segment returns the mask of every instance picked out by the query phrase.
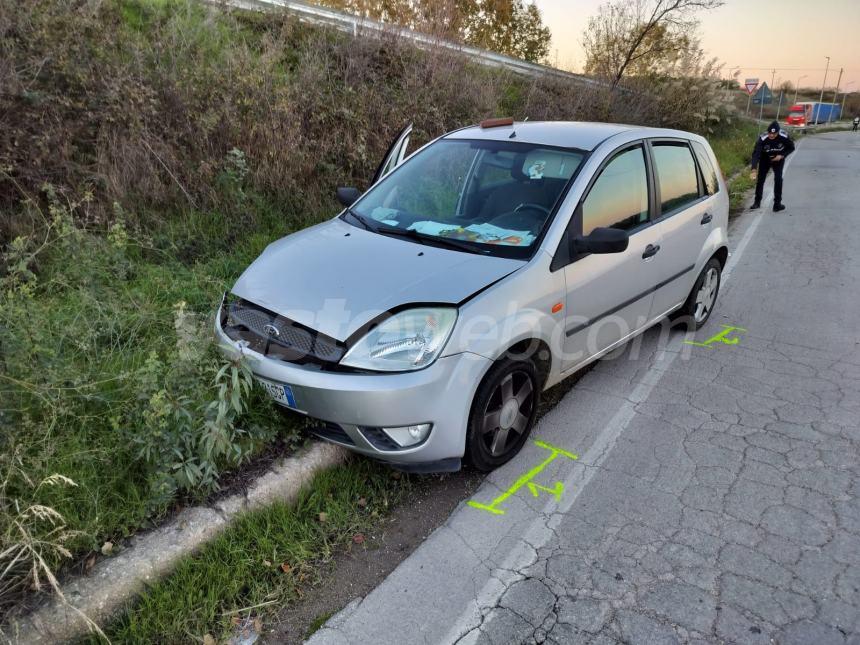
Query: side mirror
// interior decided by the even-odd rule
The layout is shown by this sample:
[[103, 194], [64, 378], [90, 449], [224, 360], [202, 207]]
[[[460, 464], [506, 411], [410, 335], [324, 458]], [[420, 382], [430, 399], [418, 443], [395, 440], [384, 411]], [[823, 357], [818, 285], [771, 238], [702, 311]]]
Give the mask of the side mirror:
[[351, 206], [359, 197], [360, 193], [358, 189], [353, 187], [338, 187], [336, 191], [338, 201], [344, 206], [347, 207]]
[[628, 232], [622, 229], [598, 227], [593, 230], [589, 235], [574, 238], [573, 243], [572, 255], [583, 253], [585, 252], [598, 254], [619, 253], [627, 249], [629, 241], [629, 237]]

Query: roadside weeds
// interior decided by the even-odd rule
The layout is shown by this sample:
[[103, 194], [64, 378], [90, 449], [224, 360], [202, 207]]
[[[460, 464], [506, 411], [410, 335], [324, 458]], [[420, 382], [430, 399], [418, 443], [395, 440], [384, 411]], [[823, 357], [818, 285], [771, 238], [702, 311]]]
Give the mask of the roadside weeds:
[[[88, 575], [71, 579], [62, 587], [64, 598], [54, 596], [42, 607], [31, 614], [10, 624], [3, 636], [10, 641], [31, 644], [65, 642], [84, 636], [90, 627], [89, 620], [104, 625], [126, 604], [150, 584], [155, 585], [142, 595], [142, 603], [162, 584], [159, 580], [177, 567], [180, 573], [190, 554], [202, 548], [205, 554], [211, 547], [206, 543], [219, 544], [217, 537], [230, 525], [246, 526], [256, 508], [287, 508], [296, 499], [296, 512], [300, 513], [314, 498], [319, 486], [307, 483], [325, 479], [326, 471], [345, 460], [348, 455], [345, 450], [330, 444], [316, 443], [306, 452], [283, 460], [255, 482], [245, 494], [239, 494], [217, 501], [214, 505], [192, 507], [180, 512], [169, 522], [157, 529], [136, 537], [129, 548], [96, 564]], [[199, 615], [200, 603], [205, 601], [200, 585], [195, 583], [182, 594], [187, 603], [172, 598], [168, 609], [177, 617], [176, 609], [181, 606], [191, 615]], [[139, 638], [133, 630], [129, 637], [119, 636], [119, 642], [153, 642], [157, 640], [175, 642], [187, 640], [187, 633], [174, 633], [168, 638]], [[316, 517], [322, 526], [327, 524], [326, 510], [319, 510]], [[351, 466], [332, 470], [336, 473], [353, 473]], [[219, 565], [221, 572], [229, 577], [233, 570]], [[275, 532], [276, 526], [270, 524], [262, 536]], [[106, 630], [109, 640], [118, 638], [113, 632]], [[329, 525], [336, 528], [338, 524], [333, 516]], [[290, 563], [285, 559], [272, 564]], [[239, 582], [244, 588], [245, 582], [240, 576]], [[105, 642], [97, 636], [94, 642]], [[220, 561], [216, 558], [212, 561], [216, 566]]]
[[[358, 548], [365, 540], [365, 533], [413, 488], [410, 478], [367, 459], [354, 459], [338, 467], [319, 472], [292, 503], [279, 500], [264, 508], [241, 514], [237, 521], [193, 556], [184, 558], [169, 577], [154, 584], [114, 623], [104, 630], [113, 642], [219, 642], [244, 620], [258, 618], [269, 607], [302, 598], [307, 587], [319, 579], [319, 565], [329, 560], [336, 549], [352, 545]], [[89, 643], [105, 642], [93, 635]]]

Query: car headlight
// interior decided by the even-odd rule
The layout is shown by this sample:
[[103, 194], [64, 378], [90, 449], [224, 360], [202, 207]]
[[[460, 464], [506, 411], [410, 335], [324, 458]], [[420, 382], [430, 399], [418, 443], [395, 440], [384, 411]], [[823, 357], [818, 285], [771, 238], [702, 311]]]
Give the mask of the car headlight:
[[457, 309], [448, 307], [417, 308], [404, 311], [392, 316], [370, 331], [349, 350], [341, 361], [343, 365], [365, 369], [384, 371], [403, 371], [419, 369], [428, 366], [438, 357], [450, 336], [457, 318]]

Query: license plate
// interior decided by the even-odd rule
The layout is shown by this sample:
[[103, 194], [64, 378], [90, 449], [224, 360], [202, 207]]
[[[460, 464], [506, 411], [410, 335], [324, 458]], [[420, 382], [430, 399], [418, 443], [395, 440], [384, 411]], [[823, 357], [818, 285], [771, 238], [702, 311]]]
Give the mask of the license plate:
[[263, 379], [258, 378], [257, 380], [272, 398], [277, 402], [290, 408], [297, 409], [296, 403], [292, 389], [290, 385], [271, 382]]

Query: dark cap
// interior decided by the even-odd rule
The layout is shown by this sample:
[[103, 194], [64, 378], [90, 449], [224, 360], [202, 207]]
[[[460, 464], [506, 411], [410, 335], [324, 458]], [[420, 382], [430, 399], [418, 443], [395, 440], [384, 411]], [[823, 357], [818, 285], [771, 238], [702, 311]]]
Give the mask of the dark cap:
[[779, 123], [777, 121], [773, 121], [768, 127], [768, 132], [771, 133], [778, 133], [780, 129]]

